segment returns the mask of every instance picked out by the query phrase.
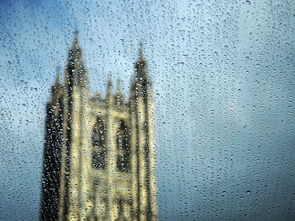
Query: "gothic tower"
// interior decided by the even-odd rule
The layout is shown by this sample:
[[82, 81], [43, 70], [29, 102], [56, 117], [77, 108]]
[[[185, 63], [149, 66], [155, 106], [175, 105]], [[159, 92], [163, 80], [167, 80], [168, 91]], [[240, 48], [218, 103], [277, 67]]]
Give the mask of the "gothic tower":
[[135, 74], [131, 87], [129, 99], [125, 99], [119, 85], [117, 91], [113, 92], [112, 79], [108, 79], [107, 94], [104, 99], [98, 94], [90, 96], [87, 71], [82, 59], [82, 51], [79, 44], [77, 32], [69, 55], [68, 63], [65, 72], [65, 81], [63, 85], [58, 75], [52, 90], [52, 99], [47, 105], [47, 109], [44, 160], [42, 183], [41, 220], [85, 220], [90, 221], [103, 220], [118, 221], [129, 220], [140, 221], [157, 220], [157, 206], [155, 164], [154, 121], [154, 111], [152, 91], [152, 84], [148, 74], [147, 65], [141, 45], [138, 59], [135, 64]]

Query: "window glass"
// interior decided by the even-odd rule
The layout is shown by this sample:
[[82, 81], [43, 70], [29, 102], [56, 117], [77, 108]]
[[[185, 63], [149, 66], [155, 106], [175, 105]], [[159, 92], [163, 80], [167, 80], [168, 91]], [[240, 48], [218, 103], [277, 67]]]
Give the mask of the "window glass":
[[0, 4], [0, 167], [0, 220], [167, 220], [171, 221], [216, 220], [220, 221], [243, 220], [294, 220], [295, 208], [295, 105], [295, 1], [286, 0], [76, 0], [2, 0]]

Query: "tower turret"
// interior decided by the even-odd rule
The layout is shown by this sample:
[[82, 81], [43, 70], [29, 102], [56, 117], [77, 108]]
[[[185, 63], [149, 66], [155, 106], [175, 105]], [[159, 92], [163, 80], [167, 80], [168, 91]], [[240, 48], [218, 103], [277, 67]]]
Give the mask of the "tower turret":
[[137, 185], [138, 191], [137, 201], [138, 209], [138, 220], [157, 220], [156, 186], [155, 173], [155, 160], [154, 127], [154, 117], [152, 87], [151, 81], [148, 75], [148, 70], [147, 63], [144, 57], [142, 43], [140, 46], [138, 59], [135, 64], [135, 79], [131, 91], [130, 103], [132, 127], [137, 131], [135, 136], [133, 137], [137, 150], [137, 166], [138, 181]]
[[62, 157], [63, 161], [61, 188], [60, 211], [59, 211], [61, 219], [68, 219], [70, 220], [79, 216], [79, 204], [81, 199], [81, 183], [84, 181], [85, 177], [81, 177], [82, 164], [81, 157], [82, 157], [81, 153], [85, 146], [84, 142], [85, 138], [84, 125], [87, 121], [88, 114], [87, 113], [87, 106], [89, 102], [89, 97], [88, 78], [83, 60], [82, 53], [79, 43], [78, 32], [76, 31], [73, 43], [69, 53], [68, 62], [65, 75], [65, 96], [64, 101], [65, 105], [64, 112], [64, 146], [65, 150]]

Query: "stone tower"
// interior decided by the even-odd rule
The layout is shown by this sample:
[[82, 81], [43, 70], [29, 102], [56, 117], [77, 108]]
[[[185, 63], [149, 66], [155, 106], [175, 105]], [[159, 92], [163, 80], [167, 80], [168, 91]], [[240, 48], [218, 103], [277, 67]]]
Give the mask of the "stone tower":
[[65, 73], [65, 80], [64, 85], [58, 76], [52, 88], [52, 99], [47, 105], [46, 133], [42, 182], [41, 220], [78, 220], [93, 221], [108, 220], [113, 221], [134, 220], [138, 221], [151, 220], [157, 220], [157, 206], [155, 164], [154, 121], [154, 111], [151, 80], [148, 75], [147, 64], [144, 58], [142, 46], [140, 48], [138, 59], [135, 64], [135, 74], [131, 87], [129, 99], [125, 99], [120, 88], [114, 93], [111, 79], [108, 80], [107, 95], [104, 99], [98, 94], [90, 96], [87, 71], [82, 59], [82, 51], [79, 44], [77, 32], [70, 53]]

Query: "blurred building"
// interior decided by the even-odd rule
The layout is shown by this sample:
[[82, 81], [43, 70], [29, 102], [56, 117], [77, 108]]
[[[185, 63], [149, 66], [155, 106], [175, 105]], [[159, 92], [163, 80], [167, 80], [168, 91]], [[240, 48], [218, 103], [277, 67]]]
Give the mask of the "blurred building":
[[52, 88], [52, 99], [47, 105], [46, 132], [42, 185], [41, 220], [110, 220], [114, 221], [129, 220], [157, 220], [157, 206], [155, 176], [155, 155], [152, 86], [147, 71], [147, 64], [144, 58], [142, 48], [140, 50], [139, 57], [135, 64], [135, 75], [131, 86], [130, 99], [125, 99], [119, 87], [118, 92], [113, 92], [111, 78], [108, 82], [106, 98], [102, 98], [99, 94], [90, 97], [89, 88], [89, 82], [86, 69], [83, 63], [82, 52], [76, 35], [69, 56], [68, 62], [65, 73], [65, 80], [63, 84], [58, 76]]

